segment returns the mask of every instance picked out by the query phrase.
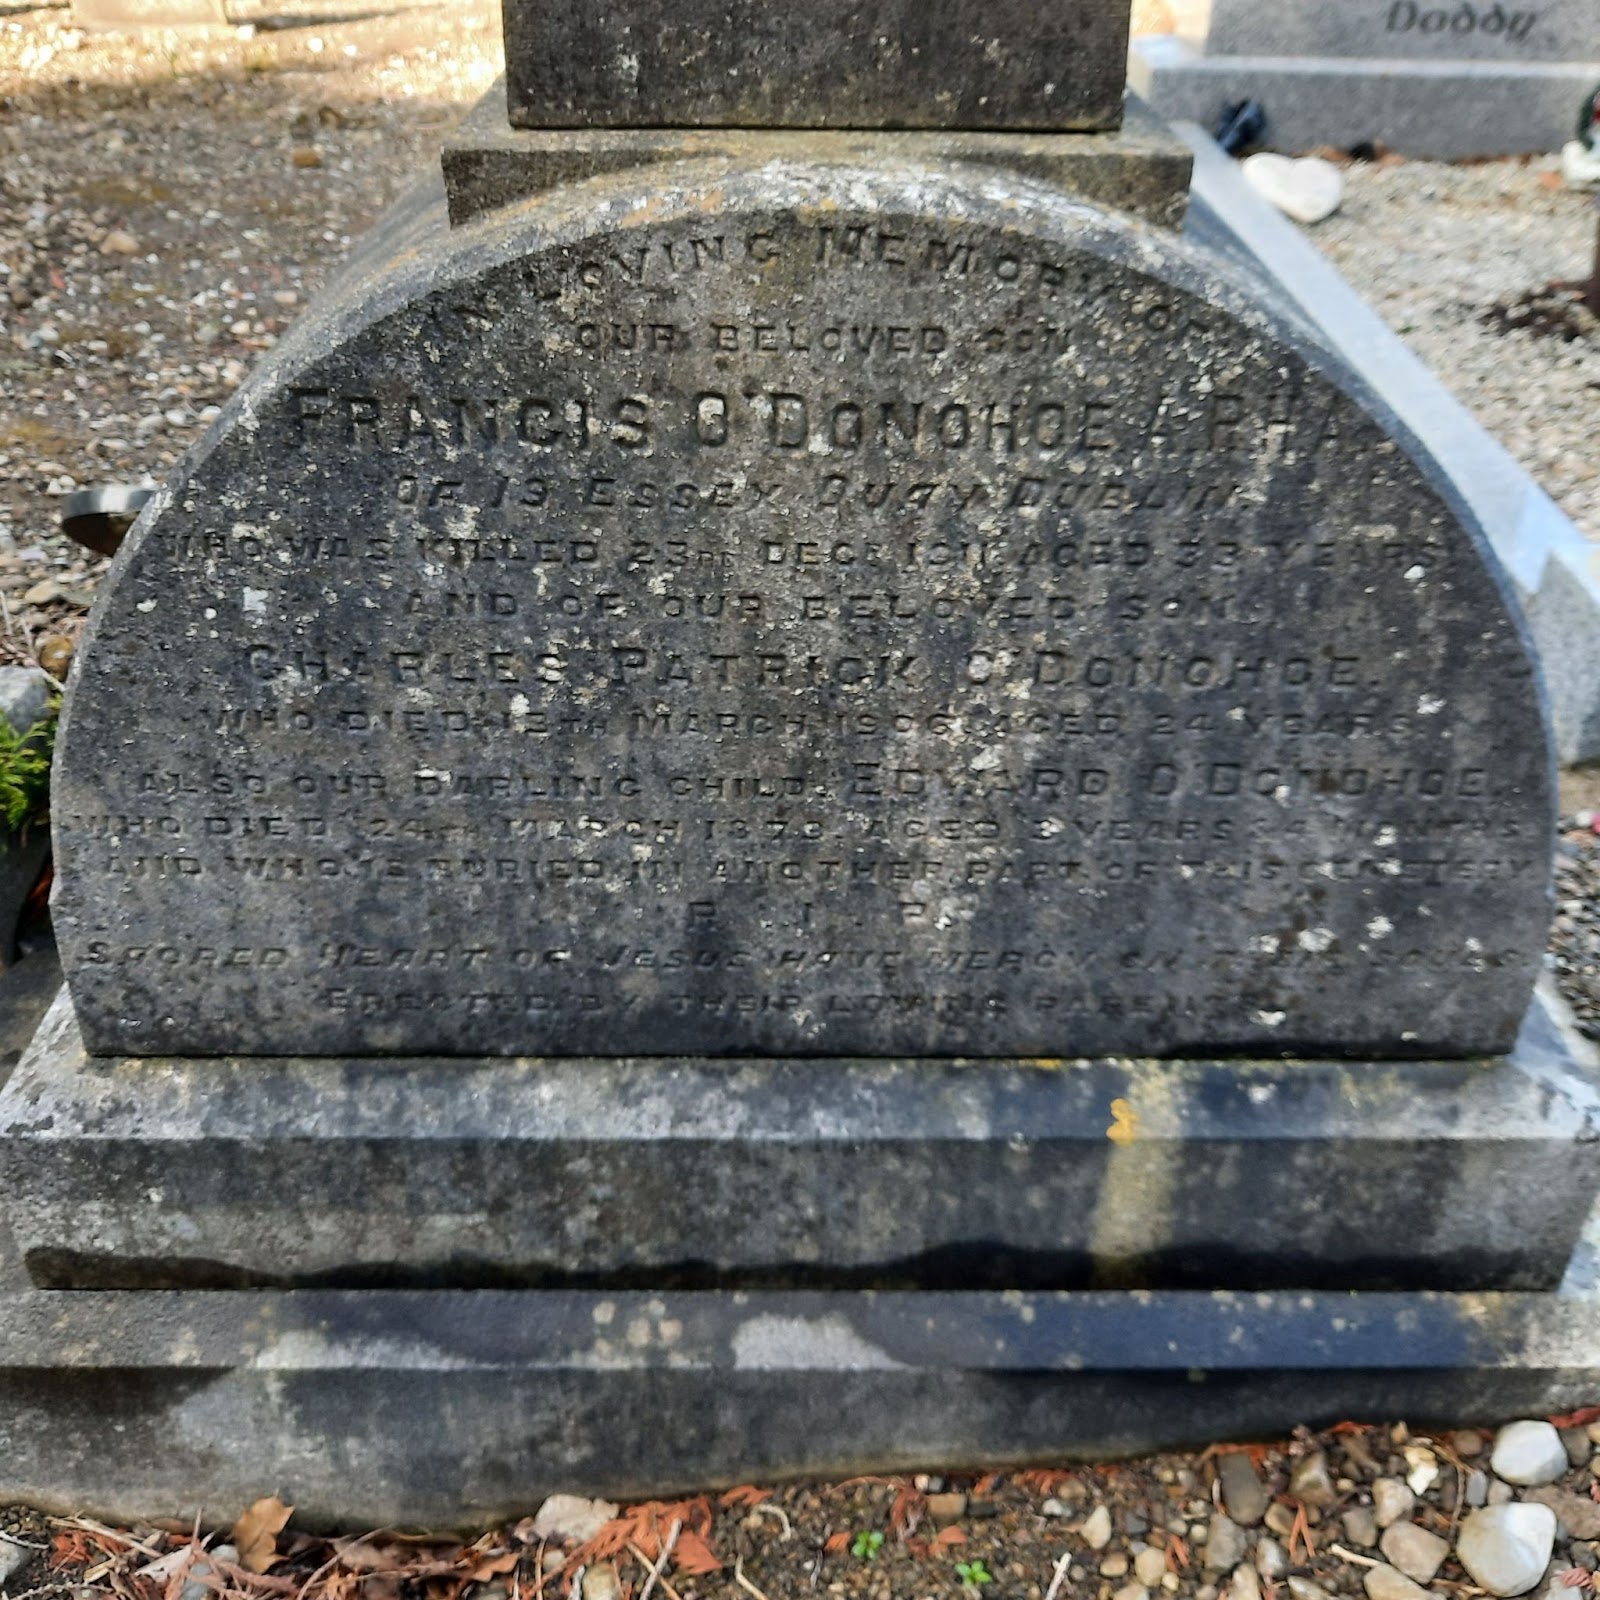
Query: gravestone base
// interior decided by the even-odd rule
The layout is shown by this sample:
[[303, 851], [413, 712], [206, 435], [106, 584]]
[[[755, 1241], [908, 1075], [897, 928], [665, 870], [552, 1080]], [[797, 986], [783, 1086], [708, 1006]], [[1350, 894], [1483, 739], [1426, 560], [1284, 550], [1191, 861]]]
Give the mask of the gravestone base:
[[1577, 109], [1600, 75], [1600, 63], [1399, 60], [1346, 57], [1209, 56], [1178, 36], [1158, 35], [1134, 39], [1129, 60], [1129, 82], [1162, 119], [1193, 121], [1213, 132], [1226, 105], [1247, 99], [1259, 100], [1268, 114], [1266, 141], [1275, 148], [1294, 151], [1330, 145], [1343, 149], [1365, 140], [1379, 140], [1405, 156], [1446, 160], [1550, 152], [1572, 137]]
[[297, 1526], [331, 1528], [482, 1526], [531, 1512], [550, 1492], [593, 1493], [626, 1500], [816, 1475], [955, 1469], [1113, 1457], [1225, 1440], [1286, 1438], [1296, 1425], [1405, 1417], [1415, 1428], [1490, 1423], [1569, 1410], [1592, 1401], [1600, 1348], [1595, 1302], [1557, 1295], [869, 1294], [482, 1292], [0, 1293], [0, 1498], [129, 1521], [174, 1516], [225, 1526], [268, 1487], [295, 1503]]
[[5, 1201], [21, 1256], [36, 1286], [67, 1289], [396, 1288], [1079, 1290], [1095, 1288], [1536, 1290], [1558, 1285], [1600, 1185], [1600, 1073], [1550, 998], [1536, 1002], [1510, 1057], [1454, 1061], [1094, 1060], [1067, 1062], [754, 1059], [96, 1058], [87, 1056], [63, 993], [0, 1099]]
[[442, 163], [451, 225], [459, 226], [493, 210], [570, 183], [612, 172], [704, 157], [841, 164], [888, 157], [907, 162], [963, 163], [1050, 183], [1073, 198], [1108, 206], [1171, 229], [1182, 226], [1193, 159], [1188, 147], [1137, 101], [1130, 102], [1120, 131], [1097, 133], [1013, 133], [949, 130], [879, 133], [824, 130], [654, 129], [528, 130], [508, 126], [502, 84], [490, 89], [443, 148]]

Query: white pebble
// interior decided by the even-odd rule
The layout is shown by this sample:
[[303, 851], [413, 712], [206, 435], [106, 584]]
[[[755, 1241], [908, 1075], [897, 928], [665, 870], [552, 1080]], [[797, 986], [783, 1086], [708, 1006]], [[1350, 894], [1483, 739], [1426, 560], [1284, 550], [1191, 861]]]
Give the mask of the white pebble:
[[1231, 1575], [1226, 1593], [1230, 1600], [1261, 1600], [1262, 1593], [1259, 1575], [1254, 1567], [1247, 1563], [1240, 1563]]
[[1138, 1553], [1133, 1561], [1135, 1574], [1141, 1584], [1149, 1589], [1158, 1586], [1168, 1570], [1164, 1551], [1151, 1548], [1146, 1548]]
[[1557, 1527], [1556, 1513], [1547, 1506], [1529, 1503], [1509, 1503], [1472, 1512], [1461, 1525], [1456, 1555], [1473, 1580], [1492, 1595], [1506, 1597], [1524, 1594], [1539, 1583], [1551, 1559]]
[[1255, 190], [1284, 213], [1302, 224], [1311, 225], [1323, 220], [1337, 210], [1343, 199], [1345, 182], [1342, 172], [1330, 162], [1317, 157], [1293, 158], [1271, 153], [1259, 153], [1246, 159], [1241, 165], [1245, 178]]
[[1092, 1550], [1102, 1550], [1110, 1541], [1112, 1534], [1112, 1521], [1109, 1509], [1103, 1505], [1098, 1505], [1084, 1521], [1080, 1530], [1082, 1537]]
[[1448, 1541], [1410, 1521], [1393, 1524], [1385, 1531], [1380, 1542], [1381, 1551], [1393, 1566], [1419, 1583], [1426, 1584], [1432, 1581], [1449, 1552]]
[[1379, 1565], [1366, 1570], [1362, 1578], [1369, 1600], [1429, 1600], [1429, 1592], [1393, 1567], [1386, 1565]]
[[1504, 1481], [1521, 1486], [1536, 1486], [1552, 1483], [1566, 1474], [1569, 1464], [1564, 1446], [1556, 1429], [1547, 1421], [1518, 1421], [1503, 1427], [1496, 1436], [1491, 1458], [1491, 1469]]
[[1398, 1478], [1378, 1478], [1372, 1485], [1375, 1520], [1381, 1530], [1410, 1517], [1415, 1503], [1415, 1496], [1409, 1487]]
[[26, 1566], [31, 1557], [29, 1548], [12, 1540], [4, 1535], [0, 1535], [0, 1585], [4, 1585]]

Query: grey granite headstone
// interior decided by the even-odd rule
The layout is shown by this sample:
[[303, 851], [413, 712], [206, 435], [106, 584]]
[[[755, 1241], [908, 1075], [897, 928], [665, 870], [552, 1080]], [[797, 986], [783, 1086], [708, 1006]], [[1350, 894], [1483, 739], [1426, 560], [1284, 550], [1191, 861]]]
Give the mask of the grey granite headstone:
[[1209, 54], [1232, 56], [1291, 56], [1385, 58], [1418, 58], [1437, 61], [1470, 59], [1500, 62], [1576, 62], [1600, 59], [1600, 7], [1595, 0], [1358, 0], [1282, 0], [1267, 6], [1256, 0], [1213, 0], [1207, 16], [1192, 21]]
[[509, 116], [516, 127], [724, 126], [808, 128], [1109, 129], [1120, 121], [1131, 0], [1073, 0], [1041, 8], [1035, 0], [808, 0], [804, 5], [762, 0], [503, 0]]
[[1265, 142], [1282, 151], [1377, 141], [1404, 155], [1452, 160], [1552, 151], [1571, 138], [1583, 97], [1600, 77], [1600, 5], [1594, 0], [1346, 0], [1277, 0], [1183, 0], [1173, 33], [1134, 38], [1128, 66], [1130, 84], [1161, 116], [1215, 130], [1227, 106], [1245, 99], [1257, 100], [1266, 111]]
[[362, 274], [286, 341], [139, 522], [93, 620], [70, 698], [56, 793], [57, 921], [83, 1036], [91, 1053], [921, 1054], [1029, 1057], [1227, 1052], [1459, 1055], [1508, 1049], [1526, 1007], [1548, 917], [1549, 757], [1539, 692], [1520, 627], [1477, 530], [1442, 483], [1291, 326], [1256, 307], [1207, 256], [1030, 184], [960, 169], [708, 164], [598, 180], [492, 217]]

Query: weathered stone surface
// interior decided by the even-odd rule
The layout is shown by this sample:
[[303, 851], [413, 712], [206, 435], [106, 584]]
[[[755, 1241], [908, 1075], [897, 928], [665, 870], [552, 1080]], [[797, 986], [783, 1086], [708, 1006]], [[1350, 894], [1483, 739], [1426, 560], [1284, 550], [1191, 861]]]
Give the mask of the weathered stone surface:
[[592, 1499], [568, 1494], [556, 1494], [547, 1498], [535, 1515], [533, 1531], [541, 1537], [569, 1544], [582, 1544], [595, 1537], [604, 1526], [618, 1516], [619, 1508], [616, 1502]]
[[1331, 5], [1322, 0], [1284, 0], [1266, 7], [1257, 0], [1212, 0], [1208, 15], [1190, 15], [1184, 31], [1204, 39], [1209, 54], [1254, 57], [1298, 56], [1450, 60], [1477, 59], [1507, 62], [1571, 62], [1600, 60], [1600, 16], [1592, 0], [1347, 0]]
[[1337, 1502], [1337, 1494], [1328, 1465], [1325, 1452], [1319, 1450], [1297, 1461], [1291, 1474], [1289, 1492], [1293, 1497], [1314, 1508], [1327, 1509]]
[[39, 668], [0, 667], [0, 714], [16, 733], [23, 734], [46, 716], [54, 686], [51, 679]]
[[1465, 1054], [1509, 1049], [1526, 1007], [1548, 917], [1549, 756], [1525, 639], [1474, 525], [1298, 332], [1251, 304], [1210, 258], [1020, 181], [914, 167], [804, 170], [708, 163], [639, 190], [624, 174], [504, 212], [354, 284], [289, 338], [135, 528], [79, 658], [57, 778], [57, 925], [86, 1040], [95, 1053], [829, 1053], [1027, 1056], [1201, 1052]]
[[485, 1526], [522, 1516], [551, 1492], [597, 1493], [628, 1501], [751, 1481], [1040, 1462], [1184, 1447], [1229, 1433], [1283, 1438], [1302, 1418], [1468, 1412], [1485, 1417], [1569, 1409], [1592, 1397], [1598, 1350], [1593, 1306], [1549, 1297], [1427, 1296], [1005, 1295], [452, 1293], [234, 1294], [0, 1294], [0, 1496], [17, 1501], [128, 1519], [193, 1515], [197, 1503], [224, 1526], [273, 1482], [294, 1490], [297, 1526]]
[[763, 0], [504, 0], [509, 120], [519, 127], [718, 126], [887, 129], [924, 127], [1033, 129], [1114, 128], [1121, 114], [1130, 0], [1073, 0], [1041, 11], [1033, 0], [811, 0], [802, 8]]
[[603, 174], [695, 158], [725, 158], [839, 163], [887, 158], [900, 161], [957, 162], [1000, 169], [1052, 185], [1077, 199], [1123, 211], [1169, 228], [1183, 224], [1193, 157], [1188, 147], [1135, 98], [1130, 97], [1120, 130], [1102, 133], [1011, 133], [957, 130], [881, 133], [814, 130], [515, 129], [506, 125], [503, 95], [492, 88], [445, 143], [441, 155], [451, 224], [459, 226], [485, 213], [561, 185]]
[[1207, 1523], [1207, 1534], [1203, 1554], [1203, 1567], [1208, 1572], [1229, 1573], [1243, 1561], [1248, 1551], [1248, 1535], [1223, 1512], [1215, 1512]]
[[1382, 1477], [1375, 1481], [1372, 1488], [1375, 1518], [1378, 1528], [1386, 1529], [1410, 1517], [1415, 1505], [1415, 1496], [1409, 1485], [1399, 1478]]
[[789, 1060], [110, 1060], [85, 1058], [63, 998], [0, 1099], [0, 1171], [5, 1207], [33, 1282], [55, 1288], [482, 1286], [1073, 1288], [1543, 1288], [1560, 1282], [1600, 1184], [1600, 1104], [1582, 1062], [1536, 1042], [1537, 1003], [1514, 1057], [1498, 1063], [997, 1062]]

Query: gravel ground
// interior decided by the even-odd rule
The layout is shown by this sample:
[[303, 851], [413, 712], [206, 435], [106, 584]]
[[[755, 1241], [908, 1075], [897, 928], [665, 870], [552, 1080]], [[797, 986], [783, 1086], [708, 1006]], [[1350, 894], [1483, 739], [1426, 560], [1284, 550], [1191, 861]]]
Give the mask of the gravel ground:
[[[130, 1530], [141, 1548], [101, 1525], [0, 1512], [0, 1523], [28, 1545], [9, 1592], [45, 1600], [145, 1600], [211, 1594], [320, 1600], [485, 1600], [581, 1594], [583, 1600], [643, 1600], [647, 1587], [671, 1600], [808, 1600], [808, 1596], [935, 1600], [1219, 1600], [1323, 1600], [1343, 1596], [1383, 1600], [1455, 1600], [1484, 1594], [1483, 1529], [1505, 1513], [1473, 1509], [1521, 1500], [1550, 1505], [1556, 1541], [1536, 1548], [1515, 1590], [1538, 1600], [1592, 1600], [1600, 1557], [1599, 1408], [1531, 1429], [1550, 1456], [1534, 1487], [1515, 1487], [1492, 1472], [1490, 1461], [1517, 1476], [1495, 1437], [1467, 1429], [1426, 1437], [1405, 1428], [1340, 1425], [1326, 1434], [1108, 1465], [943, 1478], [864, 1478], [768, 1491], [747, 1486], [718, 1496], [624, 1510], [591, 1502], [550, 1502], [535, 1516], [471, 1542], [398, 1542], [393, 1532], [332, 1541], [297, 1535], [280, 1501], [262, 1501], [215, 1551], [207, 1584], [183, 1570], [198, 1554], [187, 1526]], [[271, 1564], [267, 1579], [245, 1569]]]
[[1562, 784], [1562, 819], [1555, 860], [1556, 913], [1547, 960], [1584, 1033], [1600, 1042], [1600, 767], [1565, 773]]
[[[456, 0], [446, 8], [391, 0], [381, 9], [323, 0], [233, 0], [231, 14], [256, 24], [223, 30], [85, 36], [61, 5], [0, 10], [0, 663], [37, 660], [62, 672], [105, 565], [55, 532], [61, 497], [80, 485], [160, 479], [351, 244], [404, 185], [435, 158], [439, 138], [501, 70], [497, 0]], [[1422, 163], [1353, 165], [1346, 207], [1312, 236], [1589, 532], [1600, 539], [1600, 338], [1587, 326], [1572, 341], [1513, 330], [1494, 311], [1586, 268], [1594, 230], [1587, 200], [1553, 184], [1550, 164], [1509, 162], [1456, 168]], [[1600, 838], [1575, 822], [1566, 828], [1559, 870], [1563, 906], [1552, 961], [1587, 1026], [1600, 1038]], [[1599, 795], [1569, 799], [1568, 813], [1600, 809]]]
[[33, 661], [43, 641], [75, 639], [105, 565], [56, 533], [60, 497], [79, 485], [160, 480], [356, 238], [409, 180], [435, 159], [439, 138], [492, 81], [501, 65], [497, 6], [490, 0], [456, 0], [447, 8], [375, 7], [279, 0], [264, 8], [239, 1], [233, 15], [273, 14], [273, 27], [85, 36], [62, 7], [0, 8], [0, 603], [0, 661]]
[[[1552, 158], [1452, 166], [1428, 161], [1350, 164], [1342, 209], [1309, 235], [1409, 344], [1592, 539], [1600, 540], [1600, 325], [1576, 303], [1576, 294], [1542, 295], [1547, 284], [1586, 280], [1594, 260], [1598, 215], [1590, 196], [1565, 189]], [[1531, 313], [1536, 328], [1511, 327]]]

